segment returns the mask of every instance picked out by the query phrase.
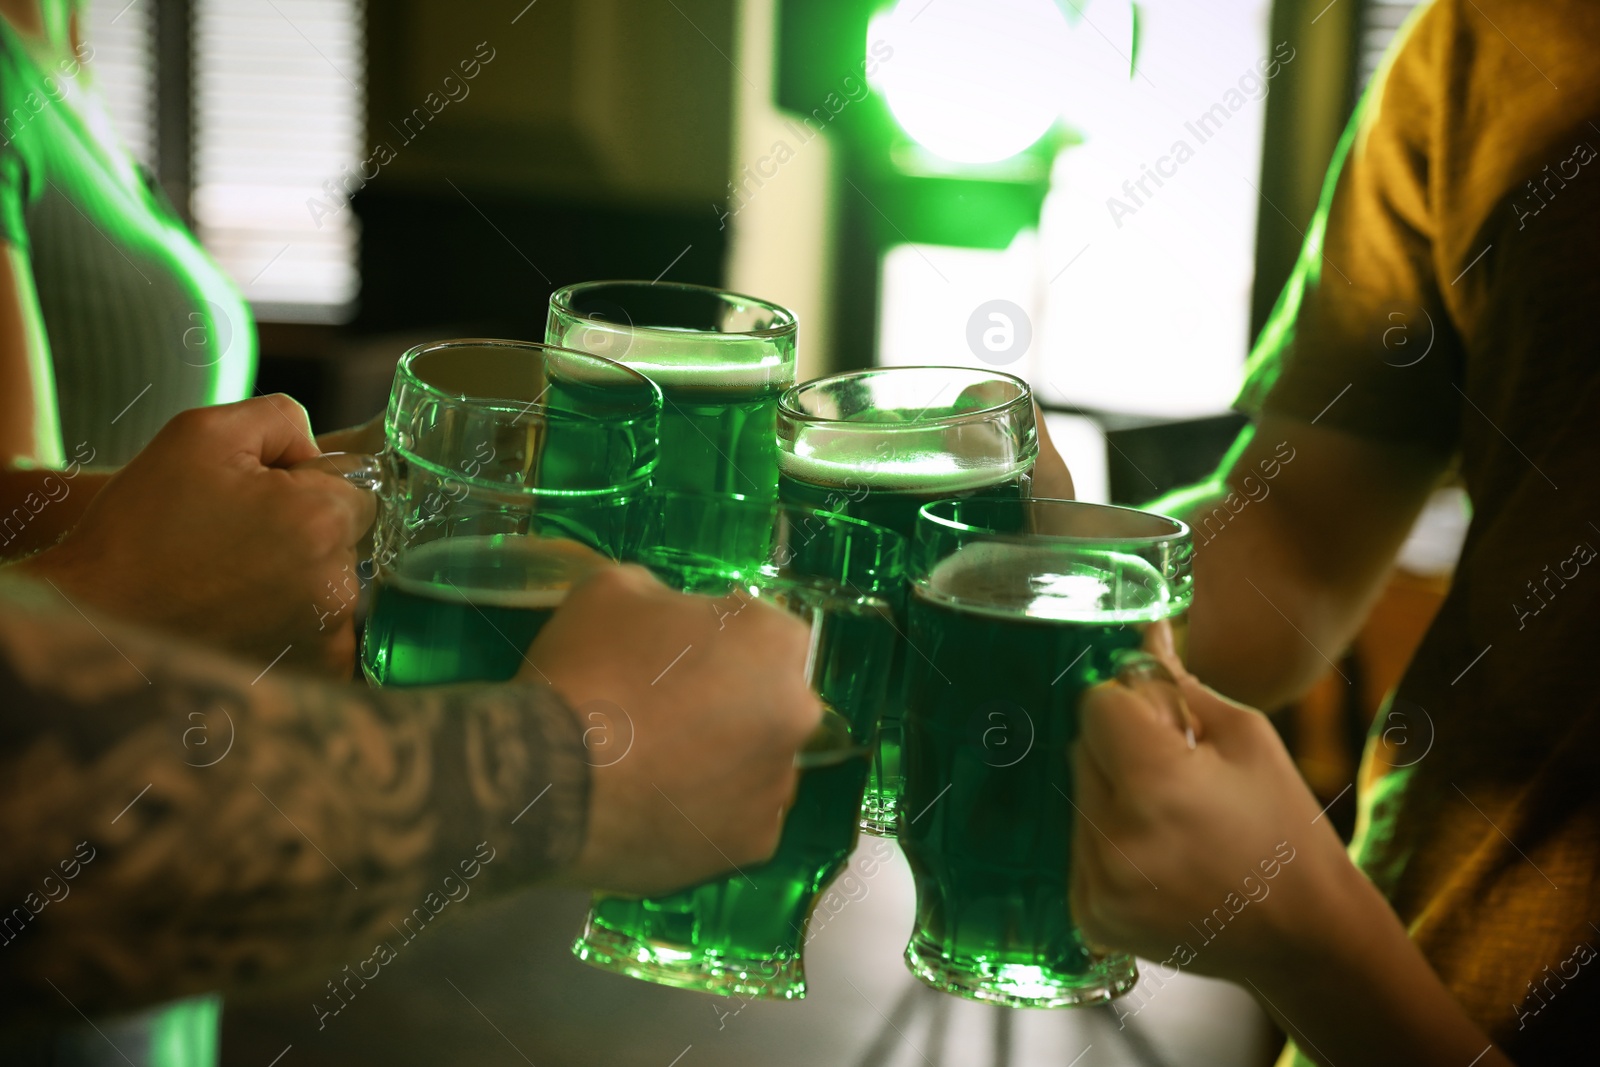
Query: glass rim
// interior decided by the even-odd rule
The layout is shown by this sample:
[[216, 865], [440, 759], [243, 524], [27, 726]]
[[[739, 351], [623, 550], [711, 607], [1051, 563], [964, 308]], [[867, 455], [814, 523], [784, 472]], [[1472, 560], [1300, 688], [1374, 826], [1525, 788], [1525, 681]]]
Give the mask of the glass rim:
[[[949, 498], [933, 501], [918, 509], [917, 521], [935, 524], [953, 532], [971, 534], [989, 540], [1025, 544], [1045, 544], [1150, 547], [1192, 539], [1192, 528], [1181, 520], [1144, 509], [1060, 498], [1029, 497], [1015, 500], [983, 500], [967, 498]], [[1132, 515], [1168, 525], [1171, 529], [1164, 533], [1138, 536], [1087, 536], [1041, 533], [1016, 534], [998, 531], [976, 523], [961, 521], [934, 511], [951, 505], [1017, 508], [1045, 505], [1055, 509], [1065, 506], [1070, 508]]]
[[[505, 397], [471, 396], [449, 391], [422, 377], [412, 366], [417, 359], [445, 350], [491, 349], [543, 353], [550, 352], [608, 370], [616, 371], [633, 384], [643, 386], [647, 400], [621, 413], [625, 416], [659, 413], [664, 405], [660, 388], [652, 379], [633, 368], [614, 360], [582, 351], [541, 342], [499, 338], [455, 338], [421, 343], [406, 350], [397, 363], [397, 373], [419, 390], [437, 399], [453, 403], [473, 402], [511, 404], [521, 403]], [[538, 412], [541, 417], [582, 421], [594, 421], [577, 413], [551, 408], [540, 402], [541, 395], [525, 405], [523, 413]]]
[[[796, 384], [783, 392], [778, 402], [778, 417], [789, 421], [843, 429], [858, 428], [871, 433], [914, 432], [977, 421], [1005, 413], [1025, 402], [1031, 414], [1033, 397], [1031, 387], [1020, 377], [1002, 372], [955, 366], [917, 365], [909, 366], [875, 367], [825, 376]], [[945, 416], [906, 423], [896, 422], [841, 419], [810, 413], [796, 406], [795, 401], [804, 391], [823, 385], [890, 373], [934, 371], [969, 373], [981, 379], [1006, 381], [1020, 387], [1018, 395], [1000, 403]]]
[[[687, 336], [695, 337], [698, 343], [705, 343], [705, 338], [750, 339], [777, 339], [794, 334], [798, 327], [798, 317], [792, 310], [770, 301], [744, 293], [692, 283], [672, 282], [652, 282], [635, 279], [614, 279], [580, 282], [561, 287], [551, 294], [549, 305], [552, 311], [583, 322], [602, 324], [613, 328], [682, 340]], [[720, 331], [687, 331], [656, 326], [641, 326], [630, 321], [626, 326], [604, 319], [597, 319], [573, 307], [572, 298], [610, 288], [624, 290], [645, 289], [667, 290], [710, 296], [725, 304], [735, 301], [756, 306], [774, 314], [775, 325], [761, 329], [725, 333]]]

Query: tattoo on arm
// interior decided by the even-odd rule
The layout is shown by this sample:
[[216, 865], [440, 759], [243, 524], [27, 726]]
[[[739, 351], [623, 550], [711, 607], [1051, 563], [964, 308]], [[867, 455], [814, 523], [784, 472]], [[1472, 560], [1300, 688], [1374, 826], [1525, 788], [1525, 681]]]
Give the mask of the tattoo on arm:
[[14, 1012], [78, 1017], [207, 990], [237, 988], [368, 955], [470, 859], [484, 860], [471, 887], [492, 894], [550, 874], [572, 859], [582, 843], [589, 775], [576, 718], [551, 689], [533, 685], [467, 686], [401, 693], [315, 683], [279, 670], [256, 678], [250, 667], [106, 623], [91, 624], [41, 586], [0, 580], [0, 872], [0, 1001]]

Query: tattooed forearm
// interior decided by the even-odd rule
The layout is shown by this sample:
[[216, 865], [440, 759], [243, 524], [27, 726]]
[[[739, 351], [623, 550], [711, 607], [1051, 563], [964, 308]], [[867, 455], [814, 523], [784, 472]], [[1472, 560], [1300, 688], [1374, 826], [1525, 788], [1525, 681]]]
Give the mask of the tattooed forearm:
[[[473, 887], [490, 895], [554, 872], [578, 853], [589, 785], [576, 719], [549, 688], [519, 685], [462, 687], [408, 693], [323, 685], [236, 663], [80, 616], [45, 587], [0, 580], [0, 869], [0, 1003], [15, 1012], [77, 1015], [66, 999], [90, 1015], [198, 991], [238, 987], [361, 956], [482, 843], [496, 853]], [[44, 907], [40, 879], [74, 857], [82, 864], [68, 894]]]

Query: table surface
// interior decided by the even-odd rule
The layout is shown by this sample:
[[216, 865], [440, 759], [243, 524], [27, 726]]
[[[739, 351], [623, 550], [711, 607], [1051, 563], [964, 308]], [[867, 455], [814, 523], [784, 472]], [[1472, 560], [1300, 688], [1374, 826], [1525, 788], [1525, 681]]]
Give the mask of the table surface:
[[531, 1065], [546, 1067], [1036, 1067], [1254, 1067], [1269, 1059], [1272, 1045], [1264, 1017], [1248, 994], [1236, 986], [1183, 974], [1164, 981], [1145, 965], [1141, 985], [1115, 1006], [1071, 1010], [1009, 1010], [962, 1000], [927, 988], [909, 974], [900, 958], [913, 917], [914, 889], [902, 855], [885, 842], [864, 836], [852, 861], [857, 879], [848, 902], [837, 896], [806, 949], [808, 996], [800, 1002], [749, 1002], [659, 987], [580, 964], [568, 951], [588, 903], [582, 894], [540, 889], [450, 916], [444, 913], [319, 1030], [314, 1003], [324, 1003], [324, 980], [253, 1003], [229, 1002], [224, 1015], [223, 1059], [227, 1067], [319, 1067], [324, 1064]]

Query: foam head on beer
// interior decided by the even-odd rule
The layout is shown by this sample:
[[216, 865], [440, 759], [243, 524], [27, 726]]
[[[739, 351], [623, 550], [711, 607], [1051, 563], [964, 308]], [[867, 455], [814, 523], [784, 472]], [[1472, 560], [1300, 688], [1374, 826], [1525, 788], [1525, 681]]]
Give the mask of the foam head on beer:
[[895, 449], [894, 442], [888, 439], [883, 450], [862, 455], [859, 443], [840, 440], [838, 447], [830, 448], [828, 439], [814, 432], [805, 449], [779, 453], [780, 472], [787, 478], [821, 487], [851, 488], [858, 485], [884, 491], [912, 492], [935, 499], [966, 494], [981, 488], [1014, 480], [1030, 471], [1033, 458], [1020, 455], [1000, 433], [991, 427], [972, 427], [966, 435], [968, 448], [961, 452], [916, 446]]
[[568, 287], [552, 295], [546, 337], [553, 342], [620, 362], [650, 378], [662, 391], [664, 403], [655, 486], [684, 491], [775, 497], [777, 481], [775, 430], [778, 396], [794, 382], [796, 321], [792, 311], [748, 297], [698, 286], [631, 282], [597, 282]]
[[1138, 556], [1100, 548], [1067, 548], [1047, 542], [1009, 543], [1000, 540], [967, 544], [935, 566], [918, 591], [923, 596], [960, 610], [1005, 617], [1099, 624], [1126, 624], [1165, 618], [1173, 613], [1169, 585], [1152, 565]]

